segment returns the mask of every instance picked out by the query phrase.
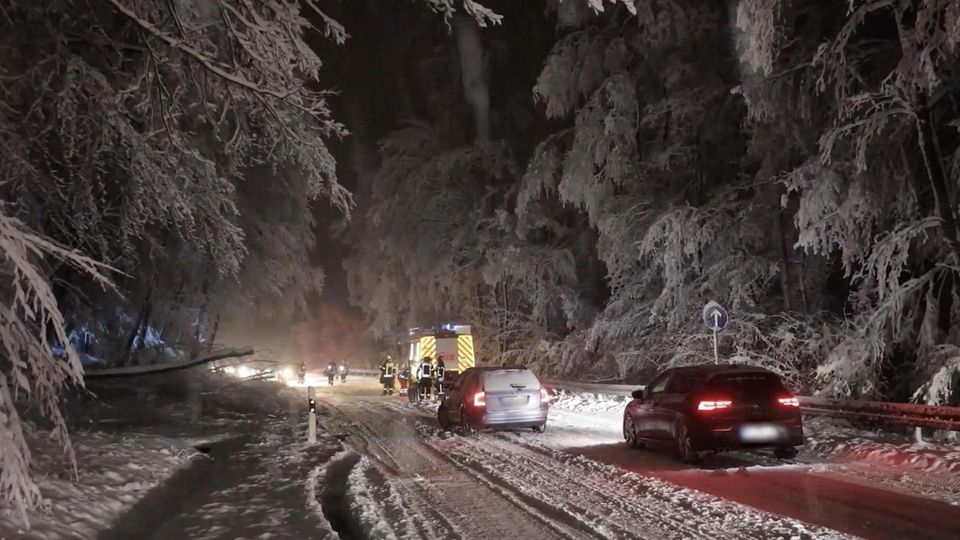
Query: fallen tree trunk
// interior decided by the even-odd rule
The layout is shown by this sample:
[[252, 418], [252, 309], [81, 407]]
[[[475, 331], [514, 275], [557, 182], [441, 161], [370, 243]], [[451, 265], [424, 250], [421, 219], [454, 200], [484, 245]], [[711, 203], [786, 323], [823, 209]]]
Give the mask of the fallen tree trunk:
[[150, 365], [84, 370], [84, 380], [107, 378], [147, 376], [192, 368], [218, 360], [229, 358], [237, 358], [251, 355], [255, 352], [252, 347], [236, 348], [222, 350], [183, 362], [173, 363], [165, 363]]

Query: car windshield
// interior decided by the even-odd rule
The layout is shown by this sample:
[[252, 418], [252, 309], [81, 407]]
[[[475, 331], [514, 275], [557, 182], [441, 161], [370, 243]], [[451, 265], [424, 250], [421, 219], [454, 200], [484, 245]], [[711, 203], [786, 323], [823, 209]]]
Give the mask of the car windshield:
[[485, 391], [490, 392], [507, 391], [517, 389], [537, 389], [540, 385], [538, 380], [534, 374], [530, 371], [525, 369], [509, 369], [483, 372], [483, 384]]
[[785, 391], [784, 387], [777, 376], [771, 373], [746, 373], [742, 374], [734, 374], [718, 375], [711, 378], [706, 388], [708, 392], [720, 394], [733, 398], [754, 397], [766, 397]]

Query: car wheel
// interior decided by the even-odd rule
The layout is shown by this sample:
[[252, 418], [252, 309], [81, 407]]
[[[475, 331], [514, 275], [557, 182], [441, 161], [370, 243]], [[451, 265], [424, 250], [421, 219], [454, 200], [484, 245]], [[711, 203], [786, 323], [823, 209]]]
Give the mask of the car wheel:
[[692, 439], [686, 423], [682, 421], [678, 424], [676, 431], [675, 445], [677, 456], [683, 463], [691, 463], [695, 462], [697, 458], [697, 454], [694, 449]]
[[468, 422], [465, 409], [461, 406], [460, 411], [460, 425], [462, 432], [466, 435], [470, 435], [475, 433], [475, 428]]
[[798, 454], [798, 450], [796, 447], [788, 446], [786, 447], [779, 447], [774, 450], [774, 454], [776, 458], [781, 459], [791, 459], [795, 458]]
[[448, 414], [444, 406], [440, 406], [437, 411], [438, 423], [441, 429], [446, 430], [450, 428], [450, 422]]
[[623, 424], [623, 433], [625, 441], [628, 447], [636, 449], [642, 446], [636, 434], [635, 426], [635, 422], [632, 416], [628, 414], [625, 414]]
[[536, 433], [543, 433], [545, 430], [546, 423], [544, 425], [532, 427], [532, 431]]

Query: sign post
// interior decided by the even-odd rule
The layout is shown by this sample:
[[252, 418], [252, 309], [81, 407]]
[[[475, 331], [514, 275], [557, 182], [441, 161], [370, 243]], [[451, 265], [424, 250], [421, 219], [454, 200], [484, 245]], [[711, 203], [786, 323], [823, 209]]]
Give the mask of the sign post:
[[307, 390], [308, 398], [308, 406], [309, 410], [308, 417], [308, 443], [316, 443], [316, 410], [315, 389], [313, 386], [309, 386]]
[[713, 334], [713, 344], [715, 363], [719, 363], [718, 344], [718, 335], [725, 327], [728, 321], [728, 316], [726, 311], [720, 304], [715, 301], [711, 300], [704, 306], [702, 314], [703, 320], [708, 329], [712, 330]]

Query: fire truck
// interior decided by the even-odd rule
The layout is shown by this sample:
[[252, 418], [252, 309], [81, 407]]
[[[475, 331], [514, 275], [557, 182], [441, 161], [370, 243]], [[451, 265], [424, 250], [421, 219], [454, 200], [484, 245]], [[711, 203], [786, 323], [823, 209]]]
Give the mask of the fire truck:
[[470, 325], [464, 325], [444, 324], [437, 328], [432, 327], [424, 328], [413, 328], [409, 330], [409, 354], [408, 359], [411, 369], [415, 368], [425, 356], [435, 360], [439, 358], [443, 358], [445, 370], [444, 380], [449, 381], [465, 370], [476, 365], [473, 339]]

